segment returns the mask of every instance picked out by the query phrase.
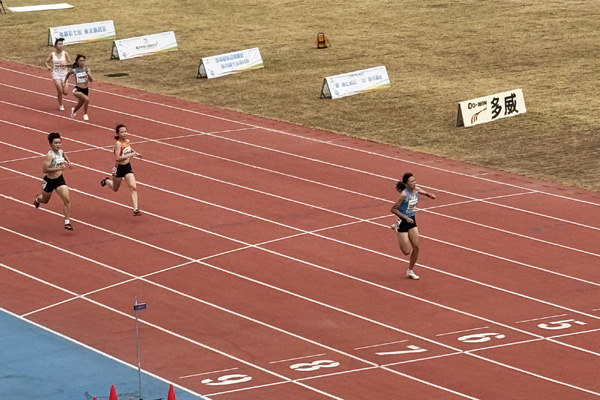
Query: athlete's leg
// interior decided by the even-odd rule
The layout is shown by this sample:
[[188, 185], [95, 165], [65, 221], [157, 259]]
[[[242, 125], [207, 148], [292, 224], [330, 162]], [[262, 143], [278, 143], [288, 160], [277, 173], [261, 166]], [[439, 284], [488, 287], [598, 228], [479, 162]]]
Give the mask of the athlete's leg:
[[126, 182], [129, 187], [131, 192], [131, 196], [134, 210], [138, 210], [138, 198], [136, 182], [135, 177], [133, 173], [128, 173], [125, 177]]
[[418, 258], [419, 252], [419, 237], [418, 228], [414, 227], [408, 231], [407, 235], [410, 242], [412, 246], [412, 252], [410, 258], [409, 266], [409, 270], [412, 270]]
[[64, 216], [66, 221], [70, 220], [71, 212], [71, 205], [70, 198], [69, 189], [67, 185], [63, 185], [56, 188], [56, 193], [60, 196], [63, 201], [64, 205], [63, 206], [63, 210]]

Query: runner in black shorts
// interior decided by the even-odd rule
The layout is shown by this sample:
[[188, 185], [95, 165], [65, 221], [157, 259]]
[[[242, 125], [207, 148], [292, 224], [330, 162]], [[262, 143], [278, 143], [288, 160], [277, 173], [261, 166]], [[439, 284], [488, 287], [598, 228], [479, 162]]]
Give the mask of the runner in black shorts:
[[398, 217], [398, 222], [391, 227], [397, 232], [399, 246], [404, 255], [410, 255], [410, 259], [407, 274], [407, 278], [418, 280], [419, 277], [413, 270], [417, 260], [419, 252], [419, 235], [415, 215], [417, 209], [418, 195], [421, 194], [435, 200], [436, 196], [425, 191], [418, 187], [415, 179], [412, 173], [408, 172], [403, 175], [403, 179], [396, 184], [396, 190], [400, 193], [400, 197], [392, 207], [391, 212]]
[[100, 182], [101, 186], [109, 186], [113, 191], [117, 192], [123, 179], [124, 179], [129, 187], [131, 192], [133, 207], [133, 216], [141, 215], [138, 205], [138, 197], [135, 177], [130, 162], [131, 157], [142, 158], [141, 154], [133, 150], [127, 137], [128, 134], [126, 125], [120, 124], [115, 129], [116, 133], [115, 138], [117, 141], [114, 148], [114, 153], [116, 164], [112, 172], [113, 177], [106, 177]]
[[46, 174], [42, 182], [42, 193], [36, 196], [34, 203], [35, 208], [39, 208], [40, 204], [46, 204], [50, 199], [53, 191], [56, 191], [63, 201], [64, 204], [63, 209], [65, 220], [64, 228], [68, 230], [74, 230], [70, 222], [71, 208], [69, 189], [63, 176], [63, 172], [66, 167], [72, 168], [70, 161], [65, 152], [61, 149], [62, 141], [59, 133], [49, 133], [48, 138], [51, 149], [45, 156], [43, 160], [43, 172]]
[[71, 70], [67, 74], [65, 79], [67, 80], [72, 75], [74, 75], [76, 80], [76, 85], [73, 91], [74, 96], [78, 99], [78, 103], [75, 107], [71, 109], [71, 118], [75, 118], [77, 112], [82, 106], [84, 111], [83, 120], [88, 122], [89, 91], [88, 84], [94, 81], [90, 73], [90, 69], [85, 65], [86, 59], [85, 55], [78, 54], [73, 65]]

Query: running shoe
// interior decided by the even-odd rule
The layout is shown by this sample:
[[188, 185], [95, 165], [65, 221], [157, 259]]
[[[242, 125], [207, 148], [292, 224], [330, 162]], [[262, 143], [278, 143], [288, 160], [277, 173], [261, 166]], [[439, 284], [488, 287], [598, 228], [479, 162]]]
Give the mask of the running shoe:
[[413, 270], [409, 269], [407, 271], [407, 278], [415, 280], [419, 280], [420, 279], [418, 275], [415, 274]]
[[59, 108], [60, 111], [64, 111], [65, 110], [64, 105], [60, 105]]
[[64, 225], [64, 227], [66, 230], [73, 231], [74, 228], [73, 227], [70, 223], [68, 223]]
[[396, 224], [392, 224], [390, 228], [395, 231], [398, 232], [398, 225]]
[[133, 212], [133, 216], [140, 216], [141, 214], [141, 210], [137, 209], [134, 209]]
[[73, 108], [71, 108], [71, 117], [72, 119], [75, 118], [76, 114], [75, 113], [75, 109]]
[[85, 121], [89, 121], [89, 118], [87, 114], [84, 114], [83, 116], [83, 120]]
[[36, 198], [33, 203], [36, 209], [39, 208], [40, 204], [37, 200], [37, 198]]
[[109, 178], [110, 177], [105, 177], [105, 178], [101, 180], [100, 184], [102, 187], [106, 186], [106, 182]]

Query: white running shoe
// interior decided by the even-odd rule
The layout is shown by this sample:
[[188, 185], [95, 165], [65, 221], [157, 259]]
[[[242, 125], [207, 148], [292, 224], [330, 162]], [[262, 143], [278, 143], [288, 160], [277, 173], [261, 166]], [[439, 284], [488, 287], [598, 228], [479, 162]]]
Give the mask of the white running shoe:
[[75, 118], [76, 114], [75, 113], [75, 109], [73, 108], [71, 108], [71, 117], [72, 119]]
[[398, 227], [397, 223], [392, 225], [391, 224], [390, 228], [395, 231], [398, 232]]
[[89, 118], [87, 114], [84, 114], [83, 116], [83, 120], [85, 121], [89, 121]]
[[413, 270], [409, 269], [407, 271], [407, 278], [415, 280], [419, 280], [420, 279], [418, 275], [415, 274]]
[[59, 108], [60, 111], [64, 111], [65, 110], [64, 105], [60, 105]]

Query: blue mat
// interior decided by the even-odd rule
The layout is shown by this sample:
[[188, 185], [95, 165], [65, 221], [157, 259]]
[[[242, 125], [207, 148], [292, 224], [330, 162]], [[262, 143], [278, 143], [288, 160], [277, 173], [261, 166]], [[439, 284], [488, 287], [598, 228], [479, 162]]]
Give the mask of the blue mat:
[[[47, 330], [43, 329], [0, 308], [0, 399], [57, 400], [91, 400], [95, 395], [98, 400], [108, 399], [111, 385], [115, 385], [119, 400], [139, 399], [139, 377], [137, 367], [132, 367], [105, 356]], [[142, 394], [144, 400], [167, 399], [169, 384], [142, 372]], [[209, 400], [208, 397], [199, 396], [175, 387], [176, 400]]]

